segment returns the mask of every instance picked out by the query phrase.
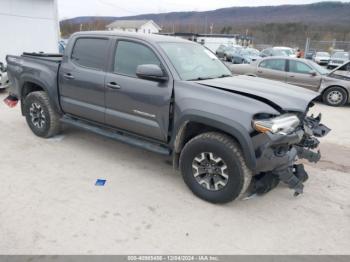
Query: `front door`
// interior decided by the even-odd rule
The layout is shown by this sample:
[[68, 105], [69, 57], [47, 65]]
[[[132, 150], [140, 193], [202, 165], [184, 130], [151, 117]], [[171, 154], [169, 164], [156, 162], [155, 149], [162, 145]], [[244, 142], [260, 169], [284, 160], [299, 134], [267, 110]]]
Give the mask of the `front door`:
[[167, 74], [171, 78], [170, 74], [166, 70], [160, 57], [152, 47], [145, 43], [133, 40], [121, 39], [116, 42], [116, 49], [111, 68], [111, 72], [107, 73], [105, 82], [106, 88], [106, 115], [105, 120], [108, 125], [157, 140], [166, 141], [168, 137], [169, 117], [170, 103], [172, 92], [172, 79], [163, 82], [138, 78], [136, 74], [136, 69], [138, 65], [151, 64], [159, 65]]
[[280, 81], [285, 82], [286, 80], [286, 59], [265, 59], [258, 64], [257, 69], [256, 75], [259, 77], [267, 78], [268, 79]]
[[320, 74], [315, 71], [315, 70], [305, 63], [301, 61], [291, 60], [289, 60], [289, 63], [287, 77], [287, 83], [295, 85], [306, 88], [311, 90], [318, 91], [319, 88], [321, 83], [322, 77]]
[[96, 122], [104, 123], [105, 109], [105, 90], [104, 83], [106, 74], [107, 58], [109, 42], [111, 40], [104, 38], [97, 38], [83, 37], [76, 40], [70, 57], [64, 57], [59, 72], [59, 81], [60, 101], [63, 111], [68, 114]]

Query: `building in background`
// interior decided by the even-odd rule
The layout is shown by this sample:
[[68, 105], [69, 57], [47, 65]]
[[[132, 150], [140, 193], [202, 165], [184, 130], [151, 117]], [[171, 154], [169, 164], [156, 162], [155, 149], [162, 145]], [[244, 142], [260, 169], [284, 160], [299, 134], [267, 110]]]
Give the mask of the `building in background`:
[[161, 29], [161, 27], [156, 24], [153, 20], [117, 20], [105, 27], [109, 30], [117, 31], [132, 32], [138, 33], [155, 34], [159, 33]]
[[57, 0], [0, 0], [0, 62], [5, 62], [5, 58], [7, 54], [19, 55], [23, 52], [51, 52], [58, 53], [59, 30]]

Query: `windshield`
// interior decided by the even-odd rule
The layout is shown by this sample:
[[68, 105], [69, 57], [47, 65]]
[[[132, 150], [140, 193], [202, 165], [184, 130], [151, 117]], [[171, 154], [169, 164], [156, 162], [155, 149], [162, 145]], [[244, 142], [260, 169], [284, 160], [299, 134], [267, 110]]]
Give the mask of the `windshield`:
[[292, 50], [288, 49], [282, 49], [284, 50], [280, 50], [284, 52], [289, 56], [294, 54]]
[[273, 49], [273, 54], [276, 56], [288, 56], [288, 53], [286, 53], [286, 50], [282, 50], [276, 49], [274, 51]]
[[259, 55], [259, 51], [255, 49], [242, 49], [241, 52], [242, 55], [249, 56], [257, 56]]
[[312, 61], [309, 61], [310, 65], [312, 65], [312, 66], [316, 71], [322, 75], [325, 75], [329, 73], [330, 71], [316, 63]]
[[273, 51], [278, 52], [283, 52], [285, 56], [286, 55], [289, 56], [294, 55], [294, 53], [292, 49], [288, 48], [277, 48], [279, 47], [273, 49], [275, 50]]
[[228, 48], [227, 46], [226, 51], [234, 51], [237, 49], [235, 47], [231, 46], [229, 47]]
[[223, 77], [232, 75], [229, 69], [211, 52], [202, 46], [197, 44], [191, 43], [160, 43], [161, 48], [162, 48], [172, 63], [179, 75], [181, 79], [186, 81], [193, 80], [200, 80]]
[[349, 57], [349, 53], [345, 52], [337, 52], [332, 56], [335, 58], [341, 58], [342, 59], [343, 58], [348, 59]]

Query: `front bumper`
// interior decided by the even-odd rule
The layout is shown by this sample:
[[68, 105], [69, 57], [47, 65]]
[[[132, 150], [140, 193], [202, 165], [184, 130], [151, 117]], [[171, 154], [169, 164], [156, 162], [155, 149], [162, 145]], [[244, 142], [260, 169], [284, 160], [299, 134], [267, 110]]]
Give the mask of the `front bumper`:
[[330, 129], [320, 123], [322, 117], [306, 117], [302, 126], [296, 131], [288, 135], [273, 134], [271, 133], [259, 134], [253, 137], [253, 142], [255, 149], [255, 153], [257, 160], [257, 166], [255, 170], [255, 180], [253, 179], [253, 191], [265, 193], [270, 190], [281, 181], [286, 184], [295, 191], [295, 195], [300, 195], [303, 191], [303, 184], [308, 176], [303, 165], [296, 165], [297, 159], [304, 159], [315, 163], [319, 161], [321, 157], [320, 151], [315, 151], [319, 144], [317, 137], [322, 137], [328, 134]]

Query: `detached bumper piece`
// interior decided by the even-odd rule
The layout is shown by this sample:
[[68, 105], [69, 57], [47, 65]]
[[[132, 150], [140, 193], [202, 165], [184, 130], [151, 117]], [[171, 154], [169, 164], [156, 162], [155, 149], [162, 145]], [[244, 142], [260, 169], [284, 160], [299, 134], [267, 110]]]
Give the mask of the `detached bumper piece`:
[[289, 188], [294, 190], [294, 197], [303, 194], [304, 182], [308, 180], [308, 176], [303, 164], [295, 165], [297, 159], [305, 159], [312, 163], [317, 163], [321, 158], [320, 151], [315, 151], [321, 142], [316, 138], [326, 136], [331, 130], [320, 123], [321, 119], [321, 115], [315, 117], [306, 117], [302, 127], [297, 131], [292, 134], [287, 135], [267, 134], [261, 134], [253, 138], [257, 146], [255, 151], [257, 158], [257, 175], [253, 177], [252, 183], [250, 187], [250, 194], [264, 194], [270, 191], [274, 188], [281, 182], [287, 184]]
[[17, 97], [13, 96], [14, 95], [10, 95], [4, 99], [4, 103], [11, 108], [15, 107], [17, 105], [18, 101]]

